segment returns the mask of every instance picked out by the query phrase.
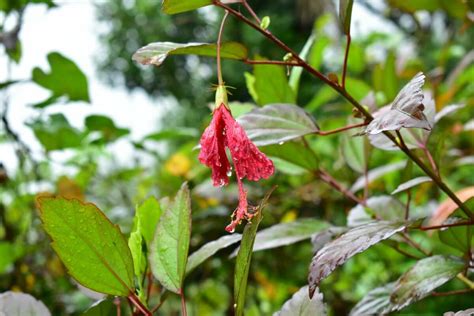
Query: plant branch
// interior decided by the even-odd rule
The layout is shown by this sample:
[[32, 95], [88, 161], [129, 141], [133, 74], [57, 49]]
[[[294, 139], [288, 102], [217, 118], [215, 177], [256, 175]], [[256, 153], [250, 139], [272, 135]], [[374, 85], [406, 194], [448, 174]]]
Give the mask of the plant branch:
[[183, 292], [182, 290], [180, 294], [181, 300], [181, 306], [182, 314], [183, 316], [187, 316], [186, 302], [185, 297]]
[[444, 296], [455, 295], [468, 293], [474, 291], [474, 289], [464, 289], [462, 290], [456, 290], [444, 292], [434, 292], [430, 295], [435, 296]]
[[261, 21], [255, 12], [248, 3], [247, 0], [242, 0], [242, 2], [241, 2], [250, 14], [255, 19], [258, 24], [261, 24]]
[[351, 38], [350, 34], [346, 34], [346, 45], [344, 59], [343, 67], [342, 80], [342, 87], [345, 91], [345, 85], [347, 69], [347, 65], [349, 54], [350, 46], [351, 42]]
[[241, 61], [245, 62], [243, 63], [250, 64], [268, 64], [273, 65], [292, 66], [297, 66], [301, 67], [302, 66], [298, 63], [293, 62], [295, 61], [286, 61], [268, 60], [254, 60], [246, 59]]
[[366, 206], [366, 201], [362, 200], [355, 196], [352, 192], [348, 190], [344, 187], [326, 171], [324, 169], [320, 168], [316, 173], [316, 177], [317, 176], [323, 181], [328, 184], [339, 192], [341, 193], [348, 198], [359, 204]]
[[465, 277], [462, 273], [459, 273], [457, 276], [457, 278], [465, 284], [472, 290], [474, 290], [474, 282]]
[[318, 135], [322, 136], [325, 136], [334, 134], [348, 130], [359, 127], [365, 126], [369, 123], [365, 122], [362, 122], [364, 123], [359, 123], [350, 125], [332, 130], [326, 131], [317, 131], [313, 133]]
[[148, 316], [152, 316], [152, 312], [148, 310], [149, 309], [145, 306], [143, 304], [140, 300], [135, 294], [136, 293], [130, 293], [128, 296], [129, 302], [130, 300], [133, 304], [143, 315]]
[[417, 228], [424, 231], [425, 231], [438, 229], [452, 227], [461, 226], [465, 226], [474, 225], [474, 221], [462, 221], [464, 222], [459, 222], [450, 224], [446, 224], [433, 226], [423, 227], [421, 226]]

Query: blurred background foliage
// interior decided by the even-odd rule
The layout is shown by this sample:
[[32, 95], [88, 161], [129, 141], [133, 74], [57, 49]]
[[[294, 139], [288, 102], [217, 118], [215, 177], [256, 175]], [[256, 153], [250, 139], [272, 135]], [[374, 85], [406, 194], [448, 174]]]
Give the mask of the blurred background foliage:
[[[211, 87], [216, 81], [215, 60], [190, 56], [169, 58], [161, 68], [139, 66], [131, 61], [131, 56], [139, 48], [154, 41], [193, 42], [214, 42], [222, 12], [213, 8], [172, 16], [161, 14], [156, 0], [108, 0], [97, 3], [98, 21], [104, 26], [98, 34], [104, 51], [97, 58], [97, 66], [104, 81], [129, 90], [141, 89], [156, 99], [169, 98], [176, 100], [176, 106], [168, 109], [156, 132], [136, 141], [129, 137], [130, 130], [119, 126], [108, 116], [92, 115], [86, 118], [83, 129], [74, 128], [62, 113], [47, 115], [41, 111], [55, 102], [89, 101], [87, 78], [71, 59], [53, 51], [48, 55], [49, 73], [39, 68], [32, 70], [31, 81], [51, 91], [51, 97], [34, 105], [39, 114], [37, 120], [28, 123], [45, 152], [40, 159], [30, 154], [29, 147], [9, 125], [7, 89], [13, 95], [17, 77], [0, 83], [0, 93], [4, 94], [0, 141], [15, 147], [19, 163], [18, 168], [11, 174], [0, 166], [0, 292], [11, 290], [24, 291], [43, 301], [54, 315], [80, 315], [95, 300], [66, 275], [64, 267], [52, 250], [39, 222], [34, 198], [43, 195], [57, 195], [95, 202], [126, 233], [130, 232], [135, 207], [150, 196], [162, 197], [174, 195], [183, 181], [188, 181], [193, 191], [193, 224], [191, 252], [203, 244], [225, 234], [224, 228], [237, 201], [237, 188], [231, 185], [223, 189], [212, 187], [208, 169], [199, 164], [195, 148], [200, 134], [210, 119], [208, 105], [213, 97]], [[466, 107], [440, 121], [430, 138], [429, 146], [445, 180], [455, 191], [474, 185], [472, 159], [474, 155], [472, 124], [474, 99], [473, 2], [458, 0], [447, 1], [397, 0], [376, 1], [362, 0], [356, 2], [390, 27], [393, 32], [373, 31], [355, 36], [350, 49], [347, 88], [360, 101], [373, 90], [377, 107], [390, 102], [404, 84], [418, 71], [424, 71], [438, 111], [449, 104], [464, 103]], [[315, 33], [315, 42], [306, 59], [324, 74], [340, 71], [345, 42], [335, 18], [337, 11], [333, 1], [279, 1], [256, 1], [252, 4], [259, 16], [271, 16], [270, 30], [296, 51], [300, 51], [311, 33]], [[308, 172], [280, 162], [278, 172], [271, 179], [255, 184], [248, 184], [250, 201], [256, 203], [272, 185], [279, 184], [264, 215], [262, 227], [306, 217], [324, 219], [338, 226], [345, 226], [347, 212], [355, 205]], [[290, 246], [255, 253], [251, 270], [247, 315], [270, 315], [306, 282], [308, 266], [312, 255], [312, 244], [307, 240]], [[331, 315], [345, 315], [369, 290], [394, 280], [414, 263], [385, 244], [379, 244], [352, 259], [323, 282], [322, 289]], [[229, 315], [232, 305], [233, 261], [227, 257], [232, 250], [224, 250], [201, 266], [185, 280], [190, 315]], [[307, 74], [303, 74], [298, 95], [292, 98], [314, 116], [323, 130], [344, 126], [352, 108], [334, 92]], [[316, 154], [318, 162], [345, 186], [350, 187], [362, 175], [353, 160], [360, 154], [360, 143], [353, 152], [348, 147], [354, 140], [345, 133], [327, 137], [307, 137], [307, 141]], [[234, 88], [231, 100], [246, 103], [233, 105], [235, 114], [249, 110], [248, 104], [268, 103], [259, 99], [278, 101], [275, 90], [248, 91], [248, 80], [253, 76], [260, 80], [286, 73], [286, 69], [269, 67], [258, 70], [237, 61], [224, 61], [223, 70], [226, 83]], [[24, 9], [34, 5], [61, 6], [50, 0], [4, 0], [0, 2], [1, 21], [11, 17], [19, 23], [8, 29], [0, 24], [2, 55], [13, 63], [21, 63], [21, 44], [19, 37]], [[229, 19], [224, 38], [245, 43], [251, 55], [280, 60], [284, 54], [253, 30], [233, 19]], [[472, 307], [472, 296], [465, 295], [440, 298], [430, 297], [405, 309], [403, 313], [430, 315]], [[405, 180], [422, 174], [415, 168], [411, 169], [402, 164], [403, 171], [380, 172], [369, 185], [370, 196], [388, 194]], [[430, 183], [419, 186], [412, 196], [414, 207], [431, 209], [445, 197]], [[369, 170], [405, 160], [401, 153], [373, 149], [370, 157]], [[117, 152], [110, 151], [110, 145], [119, 139], [132, 142], [136, 152], [126, 167], [116, 163]], [[451, 253], [452, 249], [424, 233], [414, 235], [417, 241], [429, 248]], [[70, 150], [74, 153], [60, 168], [49, 159], [51, 152]], [[170, 297], [161, 310], [163, 315], [178, 315], [178, 297]], [[453, 281], [440, 290], [459, 289], [458, 281]], [[144, 156], [152, 163], [145, 165], [137, 157]], [[362, 189], [355, 193], [362, 197]]]

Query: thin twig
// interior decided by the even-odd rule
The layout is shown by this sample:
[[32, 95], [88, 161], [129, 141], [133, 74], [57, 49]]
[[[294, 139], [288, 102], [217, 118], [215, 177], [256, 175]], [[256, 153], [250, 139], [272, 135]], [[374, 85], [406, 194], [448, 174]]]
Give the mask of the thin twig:
[[[331, 87], [361, 112], [365, 116], [367, 121], [373, 120], [373, 116], [369, 113], [367, 109], [361, 105], [358, 101], [337, 83], [332, 81], [306, 62], [293, 50], [267, 30], [263, 29], [258, 25], [253, 22], [239, 12], [224, 4], [218, 0], [213, 0], [213, 4], [226, 10], [240, 20], [256, 30], [272, 41], [281, 48], [292, 55], [295, 60], [307, 71]], [[402, 146], [390, 132], [385, 131], [384, 135], [388, 138], [395, 144], [432, 179], [437, 185], [443, 191], [462, 209], [465, 214], [474, 220], [474, 215], [469, 209], [455, 194], [432, 170], [425, 165], [423, 161], [414, 154], [408, 149]]]
[[366, 206], [366, 202], [362, 200], [355, 196], [352, 192], [348, 190], [343, 186], [334, 178], [326, 171], [324, 169], [320, 168], [316, 174], [321, 180], [325, 182], [348, 198], [359, 204]]
[[474, 289], [464, 289], [462, 290], [456, 290], [444, 292], [434, 292], [430, 294], [433, 296], [444, 296], [455, 295], [468, 293], [474, 291]]
[[351, 42], [351, 38], [350, 34], [346, 34], [346, 45], [344, 59], [343, 67], [342, 80], [342, 87], [345, 91], [345, 85], [347, 69], [347, 65], [350, 47]]
[[292, 66], [300, 67], [302, 66], [298, 63], [293, 61], [287, 61], [267, 60], [254, 60], [246, 59], [241, 61], [245, 62], [243, 63], [250, 64], [268, 64], [273, 65]]
[[184, 294], [185, 293], [181, 290], [180, 294], [181, 300], [181, 306], [182, 314], [183, 316], [187, 316], [186, 302]]
[[464, 222], [460, 222], [449, 224], [445, 224], [433, 226], [423, 227], [421, 226], [417, 228], [424, 231], [446, 228], [460, 226], [465, 226], [474, 225], [474, 221], [462, 221]]
[[135, 294], [136, 293], [130, 293], [128, 297], [128, 298], [133, 304], [143, 315], [148, 316], [152, 316], [152, 312], [148, 310], [149, 309], [145, 306], [143, 304], [140, 300]]
[[457, 276], [457, 278], [465, 284], [472, 290], [474, 290], [474, 282], [467, 278], [461, 273], [460, 272]]
[[261, 24], [261, 21], [255, 12], [248, 3], [247, 0], [242, 0], [242, 3], [247, 10], [252, 16], [255, 19], [258, 24]]
[[389, 245], [391, 248], [403, 255], [409, 258], [417, 260], [418, 260], [422, 259], [409, 253], [402, 249], [397, 246], [393, 245]]
[[334, 134], [348, 130], [360, 127], [365, 126], [369, 123], [365, 122], [361, 122], [363, 123], [359, 123], [346, 126], [332, 130], [326, 131], [320, 131], [320, 130], [313, 133], [321, 136], [325, 136]]
[[426, 256], [430, 256], [433, 255], [429, 252], [425, 250], [417, 243], [410, 238], [409, 235], [404, 232], [401, 233], [402, 236], [408, 244], [422, 253]]

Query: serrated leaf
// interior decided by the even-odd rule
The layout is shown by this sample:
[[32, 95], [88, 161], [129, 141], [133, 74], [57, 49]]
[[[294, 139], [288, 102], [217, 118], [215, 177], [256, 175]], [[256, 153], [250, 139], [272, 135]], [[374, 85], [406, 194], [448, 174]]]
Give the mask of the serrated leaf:
[[343, 264], [353, 256], [364, 251], [373, 245], [392, 236], [396, 233], [402, 231], [408, 225], [404, 223], [393, 223], [385, 221], [376, 221], [355, 227], [343, 234], [338, 238], [330, 242], [317, 252], [312, 259], [309, 272], [308, 281], [310, 288], [310, 293], [314, 293], [315, 289], [319, 286], [320, 282], [336, 269], [339, 266]]
[[341, 23], [342, 24], [344, 33], [348, 35], [350, 34], [351, 17], [352, 13], [353, 0], [340, 0], [339, 3], [339, 16]]
[[301, 108], [295, 105], [285, 104], [271, 104], [261, 108], [257, 108], [246, 114], [238, 118], [238, 121], [245, 130], [249, 138], [258, 146], [264, 146], [274, 144], [279, 144], [283, 142], [317, 132], [319, 128], [313, 118], [305, 111]]
[[132, 257], [126, 241], [117, 225], [113, 225], [101, 211], [94, 205], [90, 203], [85, 204], [76, 199], [52, 198], [43, 198], [38, 199], [40, 210], [40, 215], [44, 228], [52, 240], [52, 246], [67, 268], [69, 272], [80, 284], [97, 292], [120, 296], [126, 296], [133, 292], [134, 284], [133, 280], [134, 270]]
[[[141, 48], [133, 54], [132, 59], [137, 62], [144, 65], [151, 65], [160, 66], [169, 55], [194, 55], [216, 57], [217, 52], [217, 48], [216, 44], [202, 43], [187, 43], [183, 44], [168, 42], [155, 42]], [[247, 48], [241, 44], [236, 42], [229, 42], [221, 44], [221, 58], [240, 60], [246, 59], [248, 55]]]
[[297, 291], [292, 297], [292, 298], [284, 303], [281, 310], [273, 314], [273, 316], [323, 316], [327, 315], [326, 307], [323, 301], [323, 294], [319, 293], [319, 292], [311, 298], [309, 298], [308, 293], [308, 286], [304, 286]]
[[386, 313], [390, 310], [391, 306], [390, 299], [390, 295], [394, 288], [395, 283], [393, 282], [385, 285], [381, 287], [376, 288], [368, 292], [361, 301], [358, 302], [354, 308], [350, 311], [350, 316], [382, 315]]
[[186, 270], [186, 274], [190, 273], [194, 269], [203, 262], [212, 256], [218, 251], [222, 249], [226, 248], [236, 243], [242, 239], [242, 235], [238, 234], [229, 235], [223, 236], [218, 239], [205, 244], [199, 249], [189, 256], [187, 265]]
[[8, 291], [0, 294], [0, 315], [11, 316], [23, 316], [27, 315], [44, 316], [50, 316], [51, 314], [44, 304], [41, 301], [37, 300], [32, 296], [28, 294]]
[[213, 3], [212, 0], [163, 0], [162, 5], [162, 11], [167, 14], [175, 14], [194, 10], [199, 8], [202, 7], [210, 5]]
[[149, 257], [151, 269], [155, 277], [164, 287], [173, 292], [179, 294], [181, 293], [182, 283], [184, 279], [187, 261], [191, 230], [191, 215], [190, 194], [186, 183], [184, 183], [178, 192], [172, 205], [163, 213], [156, 229], [152, 243]]
[[399, 185], [391, 194], [393, 195], [404, 191], [412, 188], [422, 183], [429, 182], [433, 181], [432, 180], [431, 178], [425, 176], [421, 176], [410, 180]]
[[[33, 69], [32, 76], [32, 80], [39, 85], [51, 91], [53, 96], [56, 97], [66, 96], [71, 101], [81, 101], [90, 102], [87, 79], [85, 75], [77, 65], [71, 60], [56, 52], [48, 54], [47, 58], [50, 66], [50, 73], [47, 73], [37, 67]], [[42, 107], [49, 105], [51, 103], [40, 106]]]
[[245, 226], [240, 247], [236, 260], [234, 278], [234, 307], [236, 316], [242, 316], [244, 311], [248, 277], [255, 239], [258, 227], [263, 217], [263, 211], [269, 197], [273, 190], [271, 190], [259, 204], [256, 215]]
[[463, 271], [465, 267], [465, 263], [459, 258], [452, 256], [447, 256], [437, 255], [420, 260], [397, 280], [395, 284], [394, 289], [390, 297], [391, 302], [393, 306], [392, 310], [399, 310], [407, 306], [416, 301], [420, 300], [428, 295], [435, 289], [453, 278], [459, 273]]
[[[301, 144], [296, 142], [288, 142], [281, 145], [273, 145], [261, 147], [260, 150], [272, 159], [277, 158], [282, 160], [298, 168], [302, 168], [308, 171], [313, 171], [317, 170], [318, 166], [318, 161], [316, 157], [313, 152]], [[277, 168], [280, 166], [275, 162]]]
[[[314, 234], [331, 226], [327, 222], [315, 219], [307, 218], [303, 218], [291, 222], [276, 224], [257, 233], [253, 249], [254, 252], [262, 250], [270, 249], [292, 244], [308, 239]], [[237, 253], [238, 249], [231, 255], [232, 256]]]

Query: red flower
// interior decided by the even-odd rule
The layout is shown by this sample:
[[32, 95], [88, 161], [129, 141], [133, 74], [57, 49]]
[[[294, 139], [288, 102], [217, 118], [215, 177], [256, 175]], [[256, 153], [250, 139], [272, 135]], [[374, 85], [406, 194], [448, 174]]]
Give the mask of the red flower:
[[242, 179], [245, 178], [252, 181], [257, 181], [262, 178], [267, 178], [274, 173], [274, 166], [271, 160], [264, 155], [250, 140], [243, 129], [232, 116], [225, 104], [221, 103], [214, 111], [213, 118], [210, 124], [206, 129], [203, 134], [200, 141], [201, 149], [199, 156], [199, 161], [212, 169], [212, 178], [215, 186], [222, 186], [228, 184], [231, 173], [231, 166], [227, 157], [226, 150], [226, 146], [228, 148], [232, 159], [239, 188], [239, 202], [238, 206], [232, 215], [232, 222], [225, 228], [229, 232], [233, 232], [238, 224], [244, 219], [250, 219], [253, 215], [248, 206], [246, 191], [243, 186]]

